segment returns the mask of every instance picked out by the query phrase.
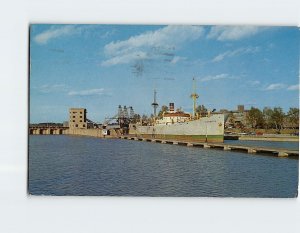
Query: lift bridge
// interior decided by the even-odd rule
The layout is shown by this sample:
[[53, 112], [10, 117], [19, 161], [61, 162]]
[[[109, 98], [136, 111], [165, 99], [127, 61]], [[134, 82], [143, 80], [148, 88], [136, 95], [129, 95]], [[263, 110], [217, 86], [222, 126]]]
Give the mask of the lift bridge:
[[124, 127], [128, 127], [129, 123], [132, 122], [133, 119], [135, 114], [132, 106], [129, 106], [128, 108], [125, 106], [124, 105], [122, 109], [122, 107], [120, 104], [118, 107], [118, 112], [115, 116], [111, 117], [105, 118], [105, 120], [103, 124], [106, 125], [110, 124], [113, 120], [116, 120], [117, 124], [122, 128]]

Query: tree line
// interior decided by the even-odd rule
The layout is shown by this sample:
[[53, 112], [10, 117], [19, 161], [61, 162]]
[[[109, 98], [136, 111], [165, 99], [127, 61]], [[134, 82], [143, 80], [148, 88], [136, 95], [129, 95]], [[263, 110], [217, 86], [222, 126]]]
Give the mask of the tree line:
[[284, 123], [287, 122], [294, 128], [298, 127], [299, 123], [299, 108], [290, 108], [288, 112], [284, 113], [283, 109], [280, 107], [275, 107], [272, 109], [273, 108], [265, 107], [262, 112], [260, 109], [254, 107], [250, 107], [252, 108], [248, 111], [247, 120], [252, 128], [273, 129], [279, 130], [283, 129]]

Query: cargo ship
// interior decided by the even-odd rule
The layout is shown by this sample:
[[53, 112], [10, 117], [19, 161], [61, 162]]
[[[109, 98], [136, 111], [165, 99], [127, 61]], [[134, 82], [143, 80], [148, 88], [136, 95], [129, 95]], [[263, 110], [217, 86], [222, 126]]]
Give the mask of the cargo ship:
[[161, 117], [159, 118], [156, 117], [156, 109], [158, 105], [156, 102], [156, 92], [154, 92], [154, 102], [151, 104], [154, 108], [154, 118], [151, 124], [145, 125], [140, 123], [134, 124], [129, 124], [129, 134], [139, 137], [148, 138], [167, 140], [180, 140], [198, 142], [224, 142], [224, 125], [226, 116], [223, 114], [219, 114], [208, 111], [205, 116], [201, 116], [196, 113], [196, 101], [198, 97], [195, 91], [191, 96], [194, 101], [193, 106], [193, 112], [192, 114], [174, 110], [174, 103], [169, 103], [169, 110], [163, 113]]

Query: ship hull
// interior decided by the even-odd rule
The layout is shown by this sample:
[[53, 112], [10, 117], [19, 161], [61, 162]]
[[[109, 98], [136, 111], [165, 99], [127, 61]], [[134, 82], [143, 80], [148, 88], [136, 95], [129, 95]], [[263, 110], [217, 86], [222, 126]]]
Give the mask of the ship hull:
[[182, 123], [170, 124], [166, 125], [144, 126], [140, 126], [136, 125], [130, 127], [129, 134], [135, 136], [139, 137], [155, 139], [172, 140], [184, 141], [201, 142], [224, 142], [224, 114], [219, 114], [208, 117], [204, 117], [200, 119]]

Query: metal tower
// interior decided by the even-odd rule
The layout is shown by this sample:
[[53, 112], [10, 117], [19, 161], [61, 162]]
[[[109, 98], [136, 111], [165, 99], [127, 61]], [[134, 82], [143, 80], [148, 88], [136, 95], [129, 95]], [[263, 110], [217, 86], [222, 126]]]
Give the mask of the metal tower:
[[156, 119], [156, 109], [157, 111], [158, 103], [156, 101], [156, 93], [157, 93], [155, 89], [154, 90], [154, 101], [151, 105], [153, 106], [154, 112], [154, 116]]
[[130, 106], [129, 109], [130, 109], [130, 113], [128, 114], [130, 114], [129, 118], [132, 119], [134, 118], [134, 111], [132, 106]]
[[193, 117], [196, 117], [196, 110], [197, 104], [197, 100], [199, 97], [199, 96], [196, 92], [196, 81], [194, 77], [193, 79], [193, 92], [190, 97], [193, 99]]
[[123, 111], [121, 105], [119, 105], [118, 108], [118, 118], [122, 118], [123, 116]]
[[127, 107], [125, 106], [124, 105], [123, 110], [124, 118], [128, 119], [129, 118], [128, 113]]
[[124, 115], [123, 112], [122, 107], [120, 104], [118, 107], [118, 112], [117, 117], [119, 119], [117, 119], [120, 126], [123, 122]]

